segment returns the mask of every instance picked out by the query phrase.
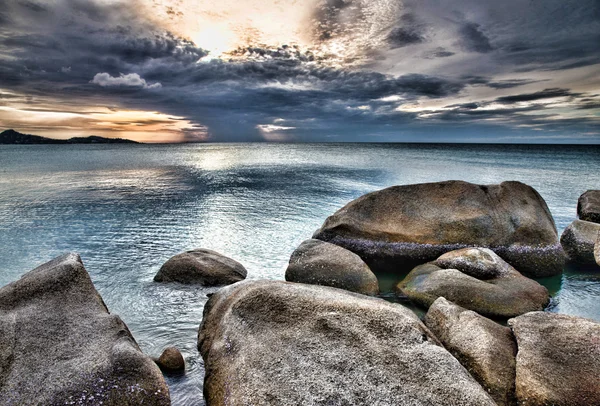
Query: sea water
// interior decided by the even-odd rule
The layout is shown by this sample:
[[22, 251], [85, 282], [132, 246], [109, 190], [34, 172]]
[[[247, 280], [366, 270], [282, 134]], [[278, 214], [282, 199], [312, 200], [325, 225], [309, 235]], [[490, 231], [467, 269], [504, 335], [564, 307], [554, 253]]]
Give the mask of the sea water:
[[[197, 333], [209, 289], [173, 284], [155, 284], [152, 277], [169, 257], [186, 250], [201, 247], [212, 249], [240, 261], [248, 270], [248, 278], [282, 279], [291, 252], [318, 228], [327, 217], [355, 197], [387, 186], [448, 180], [463, 180], [480, 184], [492, 184], [507, 180], [519, 180], [535, 188], [546, 200], [560, 233], [576, 216], [577, 198], [588, 189], [600, 189], [600, 146], [534, 146], [397, 144], [190, 144], [182, 145], [56, 145], [0, 146], [0, 287], [16, 279], [29, 270], [65, 252], [78, 252], [111, 312], [121, 315], [144, 352], [157, 357], [163, 348], [173, 345], [181, 348], [188, 367], [186, 375], [168, 378], [174, 405], [202, 405], [203, 362], [197, 350]], [[568, 267], [563, 275], [542, 281], [554, 295], [550, 310], [600, 320], [600, 272]]]

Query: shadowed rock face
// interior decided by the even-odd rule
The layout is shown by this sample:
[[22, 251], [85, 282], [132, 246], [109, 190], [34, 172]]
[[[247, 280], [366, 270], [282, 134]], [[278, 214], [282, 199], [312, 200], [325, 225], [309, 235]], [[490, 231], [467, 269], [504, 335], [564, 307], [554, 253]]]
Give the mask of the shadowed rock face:
[[534, 189], [520, 182], [504, 182], [499, 185], [477, 185], [460, 181], [443, 182], [400, 186], [395, 186], [365, 195], [351, 202], [327, 219], [313, 237], [340, 245], [360, 255], [374, 271], [400, 272], [409, 270], [414, 266], [434, 259], [448, 251], [469, 246], [489, 247], [526, 275], [535, 277], [548, 276], [561, 273], [564, 263], [564, 253], [558, 241], [558, 234], [552, 217], [545, 202]]
[[425, 323], [428, 327], [442, 343], [461, 363], [489, 393], [498, 405], [515, 405], [515, 358], [517, 350], [516, 343], [510, 329], [471, 311], [465, 309], [452, 303], [442, 297], [437, 299], [429, 309], [425, 317]]
[[206, 370], [204, 393], [208, 405], [446, 405], [494, 405], [492, 399], [451, 354], [446, 351], [413, 313], [404, 307], [366, 296], [328, 287], [273, 281], [247, 281], [223, 288], [213, 295], [205, 307], [204, 316], [199, 332], [199, 349], [204, 359]]
[[594, 257], [597, 265], [600, 266], [600, 233], [599, 233], [596, 240], [594, 250]]
[[[435, 261], [416, 267], [396, 287], [398, 293], [427, 308], [439, 297], [444, 297], [458, 305], [486, 316], [496, 318], [507, 318], [517, 316], [532, 311], [543, 310], [549, 302], [549, 295], [547, 289], [535, 281], [525, 277], [503, 260], [491, 250], [479, 248], [466, 248], [445, 254]], [[441, 267], [445, 265], [454, 267], [448, 270]]]
[[600, 380], [598, 374], [600, 370], [600, 324], [591, 320], [566, 315], [542, 312], [532, 312], [508, 321], [517, 340], [518, 348], [516, 363], [516, 394], [520, 404], [535, 406], [555, 405], [560, 406], [579, 406], [600, 405]]
[[242, 280], [246, 278], [247, 272], [243, 265], [236, 261], [211, 250], [205, 249], [196, 249], [176, 255], [168, 260], [154, 277], [154, 281], [159, 282], [178, 282], [186, 284], [196, 284], [207, 286], [228, 285]]
[[581, 264], [588, 265], [596, 264], [594, 254], [594, 250], [600, 231], [600, 224], [581, 220], [575, 220], [565, 229], [561, 237], [561, 243], [570, 261]]
[[97, 405], [170, 405], [168, 388], [157, 366], [141, 352], [125, 324], [115, 315], [110, 314], [93, 285], [78, 255], [67, 254], [45, 264], [24, 275], [21, 279], [0, 289], [0, 405], [55, 405], [74, 404]]
[[589, 190], [580, 196], [578, 201], [577, 212], [580, 219], [596, 223], [600, 223], [600, 190]]
[[368, 295], [375, 295], [379, 293], [378, 279], [359, 256], [339, 246], [318, 240], [311, 239], [303, 242], [292, 254], [285, 276], [287, 281], [294, 282], [330, 286]]

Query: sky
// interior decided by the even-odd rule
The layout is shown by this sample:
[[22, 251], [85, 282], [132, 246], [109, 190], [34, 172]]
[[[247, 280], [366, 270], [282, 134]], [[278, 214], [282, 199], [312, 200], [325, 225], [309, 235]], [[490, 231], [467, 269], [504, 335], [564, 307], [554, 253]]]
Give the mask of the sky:
[[185, 0], [3, 0], [0, 9], [0, 128], [57, 138], [92, 135], [127, 138], [145, 142], [235, 142], [258, 141], [289, 142], [391, 142], [600, 143], [600, 0]]

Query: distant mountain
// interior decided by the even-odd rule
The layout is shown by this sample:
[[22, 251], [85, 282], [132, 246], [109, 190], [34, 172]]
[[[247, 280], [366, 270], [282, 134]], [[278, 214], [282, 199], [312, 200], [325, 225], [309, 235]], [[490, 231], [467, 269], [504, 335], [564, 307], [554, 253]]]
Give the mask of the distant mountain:
[[65, 140], [54, 139], [33, 135], [23, 134], [11, 129], [0, 132], [0, 144], [81, 144], [104, 143], [131, 143], [136, 144], [139, 142], [120, 138], [109, 138], [97, 136], [81, 137], [76, 137]]

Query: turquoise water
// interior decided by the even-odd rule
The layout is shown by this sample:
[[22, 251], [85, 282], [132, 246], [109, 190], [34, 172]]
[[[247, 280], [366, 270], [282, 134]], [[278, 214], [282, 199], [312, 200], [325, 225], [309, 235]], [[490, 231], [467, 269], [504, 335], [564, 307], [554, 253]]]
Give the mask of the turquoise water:
[[[122, 316], [145, 353], [157, 356], [165, 346], [174, 345], [182, 349], [189, 368], [185, 376], [168, 378], [174, 405], [196, 405], [202, 402], [202, 361], [196, 349], [196, 337], [208, 289], [152, 283], [153, 276], [171, 255], [199, 246], [216, 250], [245, 264], [251, 278], [282, 279], [291, 251], [318, 228], [327, 216], [357, 196], [391, 185], [458, 179], [486, 185], [516, 179], [535, 187], [546, 200], [560, 232], [576, 217], [577, 198], [588, 189], [600, 189], [600, 147], [370, 144], [211, 144], [207, 145], [122, 145], [0, 146], [0, 286], [10, 282], [36, 266], [66, 251], [79, 252], [96, 286], [111, 311]], [[570, 268], [560, 277], [543, 281], [554, 296], [551, 310], [600, 320], [600, 272]]]

